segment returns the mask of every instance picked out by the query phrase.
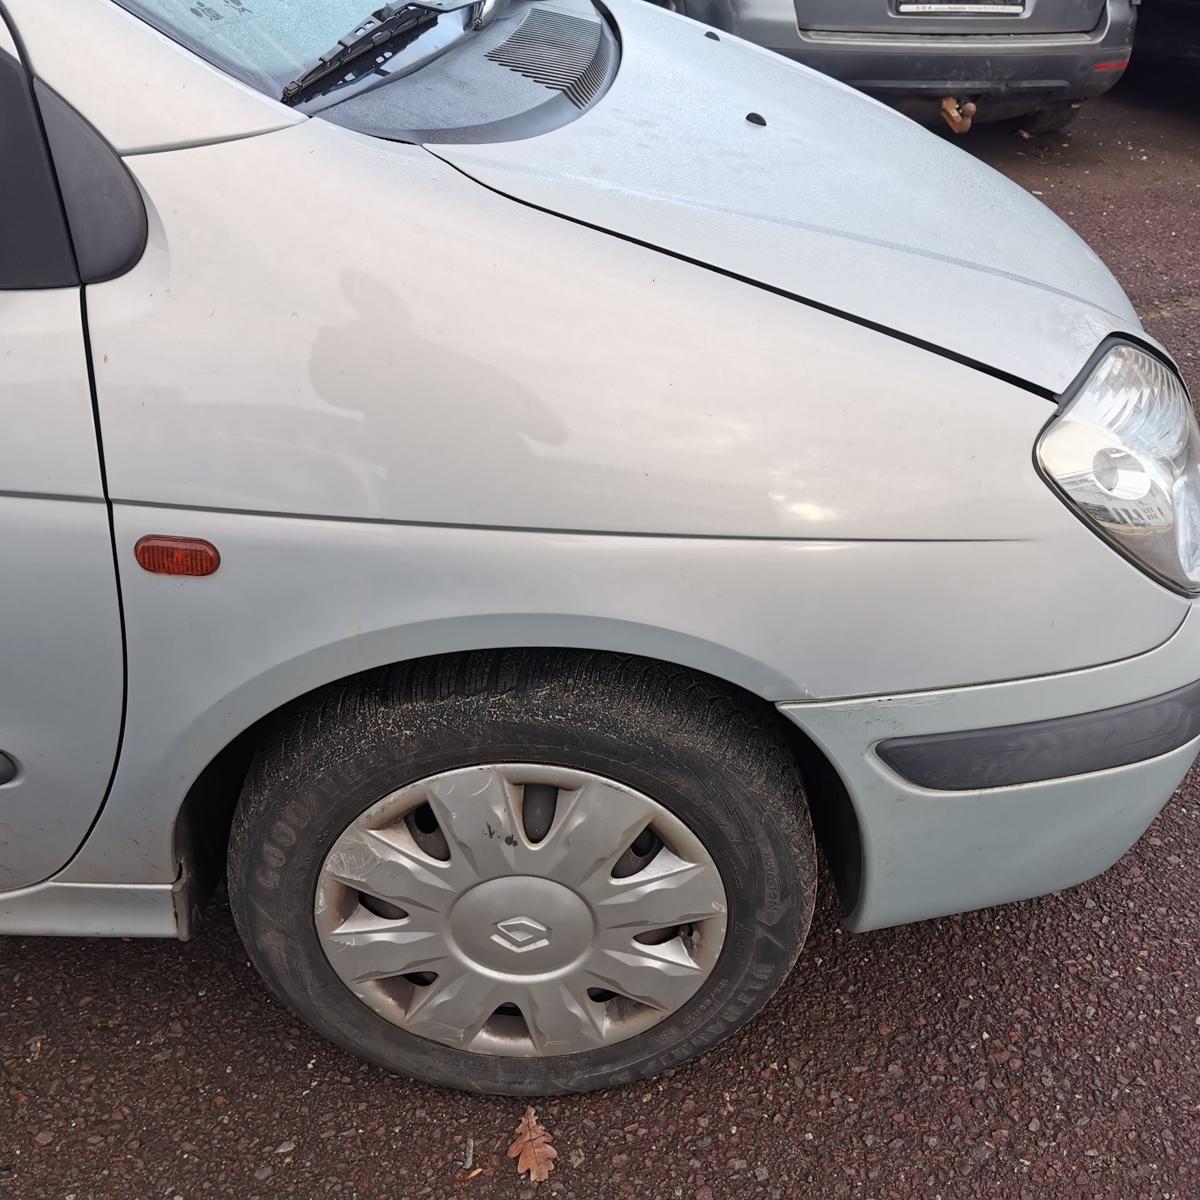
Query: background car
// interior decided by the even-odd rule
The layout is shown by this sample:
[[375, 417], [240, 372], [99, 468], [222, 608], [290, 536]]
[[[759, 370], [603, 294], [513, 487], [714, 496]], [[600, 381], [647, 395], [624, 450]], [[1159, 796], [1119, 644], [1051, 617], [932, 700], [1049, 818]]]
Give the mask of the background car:
[[670, 5], [701, 21], [756, 42], [865, 91], [926, 122], [944, 121], [963, 133], [970, 123], [1018, 117], [1029, 132], [1046, 132], [1066, 127], [1084, 102], [1105, 92], [1119, 80], [1130, 58], [1136, 9], [1132, 0], [732, 0], [672, 0]]

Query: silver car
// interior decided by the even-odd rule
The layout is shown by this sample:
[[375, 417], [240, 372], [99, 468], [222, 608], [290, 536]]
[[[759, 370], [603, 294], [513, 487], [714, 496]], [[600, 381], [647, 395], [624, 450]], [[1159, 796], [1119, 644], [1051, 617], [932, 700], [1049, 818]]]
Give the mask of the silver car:
[[374, 1063], [442, 1085], [504, 1093], [579, 1091], [649, 1076], [700, 1054], [759, 1012], [801, 953], [817, 888], [816, 827], [851, 930], [870, 930], [1063, 888], [1105, 869], [1139, 836], [1191, 765], [1200, 743], [1200, 445], [1184, 384], [1098, 258], [1036, 200], [906, 119], [818, 74], [635, 0], [503, 0], [465, 7], [441, 0], [358, 13], [354, 3], [7, 0], [0, 4], [0, 152], [7, 167], [0, 232], [0, 564], [0, 932], [187, 938], [222, 874], [247, 951], [277, 995], [319, 1032]]

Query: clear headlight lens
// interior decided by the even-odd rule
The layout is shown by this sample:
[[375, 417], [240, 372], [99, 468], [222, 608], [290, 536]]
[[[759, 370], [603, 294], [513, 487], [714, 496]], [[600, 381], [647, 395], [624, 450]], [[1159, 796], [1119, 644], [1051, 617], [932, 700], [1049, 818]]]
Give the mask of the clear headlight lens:
[[1178, 375], [1162, 361], [1133, 345], [1117, 344], [1103, 357], [1075, 395], [1041, 435], [1036, 453], [1042, 470], [1087, 521], [1147, 571], [1175, 589], [1190, 594], [1200, 593], [1200, 434], [1187, 391]]

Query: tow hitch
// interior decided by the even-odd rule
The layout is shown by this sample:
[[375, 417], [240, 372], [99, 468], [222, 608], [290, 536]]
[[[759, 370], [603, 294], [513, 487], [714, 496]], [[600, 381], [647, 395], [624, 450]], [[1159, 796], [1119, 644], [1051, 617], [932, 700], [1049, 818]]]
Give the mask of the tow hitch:
[[970, 130], [973, 118], [977, 111], [975, 102], [969, 101], [961, 105], [956, 97], [943, 97], [940, 103], [940, 111], [943, 118], [954, 133], [959, 134], [964, 134]]

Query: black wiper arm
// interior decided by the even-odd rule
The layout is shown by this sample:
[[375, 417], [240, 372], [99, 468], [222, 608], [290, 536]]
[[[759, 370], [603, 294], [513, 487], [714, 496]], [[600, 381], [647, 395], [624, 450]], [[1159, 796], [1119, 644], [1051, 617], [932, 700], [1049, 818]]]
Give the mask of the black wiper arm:
[[351, 62], [381, 49], [389, 43], [436, 20], [439, 14], [472, 6], [478, 0], [407, 0], [407, 2], [387, 4], [373, 12], [345, 36], [331, 50], [320, 56], [316, 65], [285, 87], [281, 99], [284, 104], [294, 105], [312, 86], [337, 74]]

